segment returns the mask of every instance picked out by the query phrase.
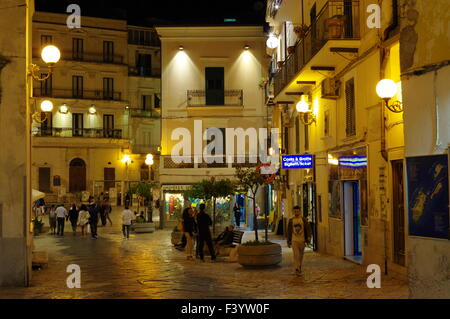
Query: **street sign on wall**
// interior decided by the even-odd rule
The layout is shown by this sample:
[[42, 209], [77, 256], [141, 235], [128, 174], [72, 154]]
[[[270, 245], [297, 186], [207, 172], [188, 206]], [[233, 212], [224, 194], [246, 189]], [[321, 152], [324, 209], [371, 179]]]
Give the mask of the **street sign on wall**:
[[313, 155], [309, 154], [306, 154], [302, 155], [283, 155], [282, 158], [282, 169], [304, 169], [313, 168]]

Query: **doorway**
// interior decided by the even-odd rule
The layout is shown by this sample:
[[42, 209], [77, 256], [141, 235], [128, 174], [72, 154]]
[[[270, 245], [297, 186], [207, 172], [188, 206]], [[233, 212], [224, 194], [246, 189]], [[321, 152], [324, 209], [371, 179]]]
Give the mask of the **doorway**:
[[361, 238], [362, 236], [360, 220], [360, 210], [359, 181], [344, 181], [343, 184], [344, 212], [344, 249], [345, 257], [360, 263], [362, 262]]
[[69, 173], [69, 192], [71, 193], [75, 193], [79, 192], [87, 190], [86, 189], [86, 166], [85, 162], [81, 159], [79, 158], [75, 158], [70, 162]]
[[39, 190], [42, 192], [46, 193], [50, 193], [51, 192], [50, 187], [50, 168], [48, 167], [39, 167]]
[[312, 240], [313, 250], [316, 251], [317, 249], [317, 220], [316, 215], [317, 217], [316, 210], [316, 187], [315, 183], [304, 183], [302, 186], [302, 197], [303, 201], [302, 202], [303, 214], [310, 224], [312, 231]]
[[393, 232], [394, 262], [402, 266], [405, 266], [405, 227], [404, 204], [403, 160], [397, 160], [392, 162], [393, 182]]
[[205, 69], [206, 105], [224, 105], [224, 67], [207, 67]]
[[104, 170], [104, 181], [105, 179], [104, 186], [104, 191], [109, 193], [110, 189], [111, 188], [115, 188], [115, 168], [111, 167], [105, 167]]

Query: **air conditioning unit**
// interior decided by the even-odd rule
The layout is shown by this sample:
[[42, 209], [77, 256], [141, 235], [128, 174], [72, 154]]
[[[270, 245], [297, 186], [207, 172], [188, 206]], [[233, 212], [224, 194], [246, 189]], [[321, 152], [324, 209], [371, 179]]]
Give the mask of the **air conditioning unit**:
[[329, 99], [335, 99], [339, 98], [340, 88], [340, 81], [332, 78], [327, 78], [322, 81], [321, 85], [322, 91], [322, 98]]

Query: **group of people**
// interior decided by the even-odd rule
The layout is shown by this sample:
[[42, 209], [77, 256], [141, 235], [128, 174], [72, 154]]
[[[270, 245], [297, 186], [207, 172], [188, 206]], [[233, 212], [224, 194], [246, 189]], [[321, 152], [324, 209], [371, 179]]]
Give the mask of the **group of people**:
[[205, 211], [205, 204], [199, 204], [199, 212], [190, 207], [185, 208], [182, 217], [183, 239], [179, 247], [185, 247], [188, 260], [194, 260], [194, 242], [195, 244], [195, 257], [204, 262], [204, 245], [207, 245], [212, 261], [216, 260], [217, 255], [221, 246], [231, 245], [233, 241], [233, 232], [234, 226], [228, 226], [225, 231], [213, 240], [210, 230], [210, 226], [212, 225], [212, 221], [209, 215]]
[[110, 217], [112, 210], [112, 208], [108, 200], [104, 200], [100, 203], [91, 200], [87, 206], [83, 204], [79, 207], [74, 203], [68, 211], [63, 204], [57, 205], [58, 206], [52, 205], [49, 212], [49, 220], [50, 230], [53, 235], [64, 236], [65, 221], [70, 221], [72, 227], [73, 235], [76, 236], [77, 228], [80, 227], [82, 236], [87, 235], [87, 227], [89, 226], [92, 238], [97, 238], [97, 231], [99, 220], [101, 220], [102, 225], [106, 226], [108, 220], [112, 227], [112, 221]]

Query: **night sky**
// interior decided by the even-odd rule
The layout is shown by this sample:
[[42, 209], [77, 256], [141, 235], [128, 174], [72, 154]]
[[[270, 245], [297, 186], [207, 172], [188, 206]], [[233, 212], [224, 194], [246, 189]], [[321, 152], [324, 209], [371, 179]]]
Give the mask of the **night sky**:
[[[136, 25], [150, 26], [155, 25], [221, 25], [225, 24], [252, 25], [264, 25], [265, 5], [266, 1], [262, 0], [199, 0], [195, 1], [189, 0], [124, 0], [120, 1], [110, 0], [35, 0], [36, 10], [60, 13], [66, 13], [67, 6], [72, 3], [80, 5], [81, 9], [81, 15], [109, 18], [126, 19], [129, 24]], [[225, 23], [223, 19], [231, 19], [236, 19], [236, 22]]]

